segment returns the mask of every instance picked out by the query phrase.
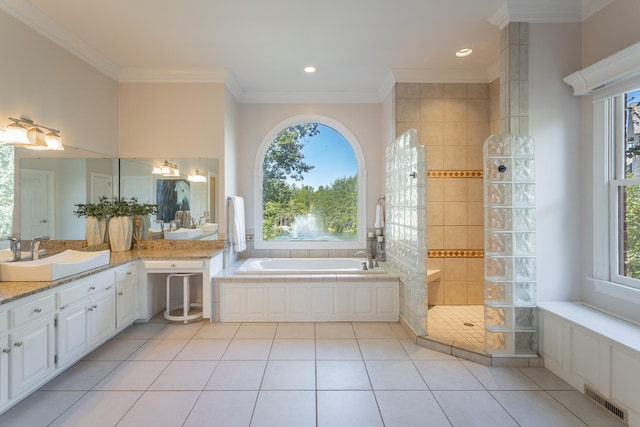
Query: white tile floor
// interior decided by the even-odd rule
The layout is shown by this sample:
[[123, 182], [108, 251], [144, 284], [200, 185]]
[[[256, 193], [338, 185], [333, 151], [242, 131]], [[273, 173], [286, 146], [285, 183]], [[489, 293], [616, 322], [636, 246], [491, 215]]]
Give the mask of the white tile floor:
[[442, 305], [430, 306], [428, 310], [427, 324], [429, 336], [454, 340], [454, 344], [461, 344], [468, 348], [476, 349], [480, 352], [483, 352], [485, 347], [484, 340], [484, 306], [480, 305], [466, 305], [462, 306]]
[[165, 323], [161, 318], [149, 323], [133, 325], [0, 417], [0, 426], [36, 427], [41, 426], [296, 426], [367, 426], [473, 426], [622, 426], [616, 420], [544, 368], [515, 369], [509, 368], [491, 368], [419, 347], [412, 343], [398, 324], [376, 323], [316, 323], [212, 324], [201, 322], [186, 325]]

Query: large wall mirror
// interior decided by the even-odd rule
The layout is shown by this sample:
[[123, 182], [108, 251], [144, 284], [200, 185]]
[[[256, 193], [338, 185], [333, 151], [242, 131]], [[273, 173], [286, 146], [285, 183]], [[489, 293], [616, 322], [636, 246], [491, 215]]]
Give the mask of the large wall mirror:
[[[4, 189], [14, 188], [0, 195], [0, 199], [6, 198], [0, 220], [5, 222], [1, 235], [15, 235], [26, 241], [42, 234], [56, 239], [71, 240], [85, 240], [84, 219], [76, 217], [73, 213], [76, 203], [97, 202], [101, 196], [112, 197], [136, 197], [143, 203], [167, 203], [167, 189], [179, 188], [182, 202], [187, 201], [193, 218], [197, 221], [201, 218], [209, 222], [217, 222], [218, 210], [216, 204], [218, 159], [117, 159], [67, 146], [64, 151], [37, 151], [3, 146], [0, 152], [0, 164], [8, 166], [2, 170], [9, 171], [13, 163], [13, 183], [9, 172], [0, 177]], [[179, 175], [170, 177], [151, 173], [153, 168], [162, 164], [165, 160], [180, 167]], [[188, 175], [195, 175], [196, 171], [205, 178], [203, 182], [188, 181]]]

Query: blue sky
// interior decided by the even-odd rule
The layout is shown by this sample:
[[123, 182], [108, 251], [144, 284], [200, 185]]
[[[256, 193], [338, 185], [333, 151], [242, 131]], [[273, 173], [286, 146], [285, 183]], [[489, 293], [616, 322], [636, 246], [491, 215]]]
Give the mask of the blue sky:
[[[307, 139], [302, 152], [305, 163], [315, 166], [310, 172], [306, 174], [303, 183], [316, 189], [322, 185], [328, 185], [340, 178], [357, 174], [357, 165], [354, 153], [350, 145], [338, 132], [331, 128], [323, 125], [318, 125], [319, 134], [313, 137]], [[299, 182], [294, 183], [299, 186]]]

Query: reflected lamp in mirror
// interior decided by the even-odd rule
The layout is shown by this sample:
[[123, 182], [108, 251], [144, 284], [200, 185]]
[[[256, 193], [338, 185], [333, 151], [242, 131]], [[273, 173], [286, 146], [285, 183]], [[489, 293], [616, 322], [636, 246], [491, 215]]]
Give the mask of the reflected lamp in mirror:
[[33, 150], [64, 150], [61, 140], [60, 131], [35, 123], [31, 120], [22, 118], [16, 119], [10, 117], [11, 123], [7, 126], [5, 130], [0, 131], [0, 143], [2, 143], [16, 147], [21, 147]]
[[172, 176], [176, 177], [180, 176], [179, 167], [176, 165], [169, 162], [166, 159], [161, 166], [154, 166], [152, 169], [152, 174], [161, 175], [166, 177], [170, 177]]
[[207, 178], [204, 172], [200, 172], [197, 168], [194, 174], [192, 174], [188, 175], [187, 180], [191, 182], [207, 182]]

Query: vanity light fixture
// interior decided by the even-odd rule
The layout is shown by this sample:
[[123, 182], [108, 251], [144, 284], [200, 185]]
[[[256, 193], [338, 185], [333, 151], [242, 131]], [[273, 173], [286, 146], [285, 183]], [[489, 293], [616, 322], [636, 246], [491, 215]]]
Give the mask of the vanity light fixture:
[[[17, 119], [10, 117], [11, 122], [4, 131], [0, 131], [0, 143], [17, 147], [22, 147], [34, 150], [65, 150], [61, 142], [60, 131], [35, 123], [31, 120], [22, 118]], [[45, 129], [48, 133], [44, 133]]]
[[195, 173], [191, 175], [188, 175], [187, 180], [191, 182], [206, 182], [207, 178], [204, 172], [200, 172], [197, 168], [195, 172]]
[[180, 176], [179, 167], [176, 165], [169, 162], [166, 159], [160, 167], [156, 166], [152, 168], [152, 174], [161, 175], [166, 177], [170, 177], [172, 176], [176, 177]]
[[473, 49], [469, 48], [464, 48], [457, 51], [456, 54], [457, 57], [465, 57], [470, 55], [473, 51]]
[[316, 71], [316, 67], [312, 66], [306, 66], [304, 69], [305, 72], [308, 73], [315, 73]]

